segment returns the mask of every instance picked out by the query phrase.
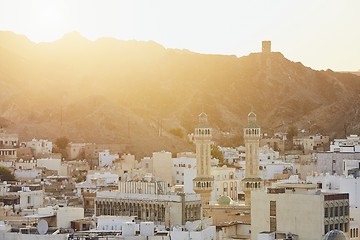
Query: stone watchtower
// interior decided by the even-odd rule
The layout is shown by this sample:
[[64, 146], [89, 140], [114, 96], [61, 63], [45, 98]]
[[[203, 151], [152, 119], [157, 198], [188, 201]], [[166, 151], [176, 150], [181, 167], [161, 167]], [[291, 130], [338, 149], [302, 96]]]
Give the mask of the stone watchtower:
[[195, 129], [194, 141], [196, 145], [196, 176], [193, 180], [193, 188], [196, 193], [201, 195], [201, 199], [202, 205], [208, 204], [211, 198], [211, 193], [213, 189], [214, 181], [214, 177], [210, 175], [211, 163], [211, 158], [212, 130], [208, 123], [207, 116], [204, 112], [199, 115], [199, 122]]
[[251, 191], [259, 189], [263, 187], [263, 182], [259, 175], [259, 142], [261, 134], [260, 129], [256, 122], [256, 114], [251, 111], [248, 115], [248, 123], [244, 130], [245, 152], [246, 156], [245, 159], [246, 163], [245, 178], [242, 180], [243, 190], [245, 194], [245, 205], [250, 205]]
[[271, 53], [271, 41], [262, 41], [262, 53]]

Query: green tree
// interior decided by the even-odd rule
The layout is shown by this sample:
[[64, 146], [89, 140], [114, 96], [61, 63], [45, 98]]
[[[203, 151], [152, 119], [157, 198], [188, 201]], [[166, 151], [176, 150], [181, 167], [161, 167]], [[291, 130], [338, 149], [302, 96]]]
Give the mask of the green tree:
[[297, 127], [293, 126], [295, 125], [290, 125], [287, 130], [287, 139], [288, 139], [292, 141], [294, 137], [298, 135], [298, 131]]
[[66, 136], [62, 136], [62, 137], [57, 138], [55, 141], [56, 146], [60, 149], [63, 150], [65, 150], [69, 142], [69, 140]]
[[184, 136], [184, 134], [181, 128], [172, 128], [174, 129], [170, 129], [169, 132], [170, 133], [175, 136], [180, 137], [178, 138], [183, 138]]
[[12, 172], [7, 168], [3, 166], [0, 166], [0, 180], [3, 181], [15, 181], [16, 179]]
[[293, 147], [293, 138], [298, 135], [298, 130], [296, 126], [292, 125], [290, 125], [287, 130], [287, 145], [288, 149], [292, 149]]
[[219, 165], [223, 165], [224, 163], [224, 159], [222, 151], [219, 150], [218, 146], [212, 145], [211, 146], [211, 154], [213, 158], [219, 159]]

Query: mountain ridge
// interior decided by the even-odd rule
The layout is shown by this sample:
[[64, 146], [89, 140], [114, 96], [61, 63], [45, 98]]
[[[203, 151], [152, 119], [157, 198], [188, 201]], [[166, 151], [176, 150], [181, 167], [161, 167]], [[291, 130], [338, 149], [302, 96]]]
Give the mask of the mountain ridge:
[[[34, 137], [48, 137], [52, 139], [65, 134], [73, 141], [115, 142], [127, 143], [132, 146], [131, 150], [137, 153], [149, 154], [153, 151], [166, 150], [177, 152], [194, 149], [185, 139], [172, 135], [170, 130], [178, 128], [182, 130], [184, 135], [192, 131], [197, 121], [197, 115], [202, 111], [207, 112], [210, 121], [215, 130], [215, 141], [221, 143], [224, 139], [222, 132], [229, 132], [233, 135], [241, 135], [242, 128], [246, 122], [247, 113], [252, 109], [256, 112], [264, 132], [285, 131], [290, 124], [314, 133], [328, 134], [332, 137], [344, 136], [345, 125], [348, 133], [360, 133], [358, 106], [360, 87], [360, 77], [353, 74], [314, 70], [298, 62], [293, 62], [287, 59], [279, 52], [266, 53], [254, 53], [241, 57], [230, 55], [206, 54], [193, 53], [187, 50], [168, 49], [154, 42], [127, 41], [105, 38], [90, 41], [73, 34], [51, 43], [33, 43], [26, 38], [7, 32], [0, 32], [0, 85], [9, 90], [1, 94], [0, 117], [7, 123], [9, 130], [20, 131], [21, 137], [28, 139]], [[41, 130], [50, 135], [41, 134]]]

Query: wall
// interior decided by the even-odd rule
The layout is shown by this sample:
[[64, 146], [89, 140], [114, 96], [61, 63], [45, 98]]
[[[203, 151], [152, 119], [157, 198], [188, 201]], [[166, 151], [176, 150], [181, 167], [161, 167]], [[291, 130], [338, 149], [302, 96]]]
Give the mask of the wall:
[[61, 170], [61, 159], [43, 158], [39, 158], [41, 159], [37, 159], [37, 167], [45, 167], [46, 169], [58, 171], [56, 172], [59, 174]]
[[80, 219], [84, 218], [84, 210], [83, 208], [69, 207], [62, 207], [57, 210], [57, 227], [60, 228], [60, 227], [65, 228], [70, 228], [71, 226], [71, 221]]
[[172, 157], [171, 153], [162, 151], [163, 152], [157, 152], [153, 153], [153, 158], [152, 156], [153, 164], [153, 175], [158, 178], [159, 178], [163, 181], [167, 182], [171, 185], [175, 184], [174, 183], [173, 181], [172, 170], [173, 166]]
[[270, 231], [270, 201], [276, 201], [276, 209], [277, 231], [291, 232], [292, 233], [298, 234], [301, 239], [312, 240], [320, 240], [324, 231], [324, 207], [321, 195], [295, 194], [269, 194], [262, 192], [253, 191], [251, 195], [251, 206], [252, 204], [251, 213], [251, 239], [256, 240], [259, 233], [265, 231]]

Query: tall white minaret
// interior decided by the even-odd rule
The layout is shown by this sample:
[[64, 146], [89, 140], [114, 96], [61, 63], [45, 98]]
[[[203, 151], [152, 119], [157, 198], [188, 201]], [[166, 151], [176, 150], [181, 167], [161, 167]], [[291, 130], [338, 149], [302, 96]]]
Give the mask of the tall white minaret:
[[211, 198], [211, 193], [213, 188], [214, 182], [214, 177], [210, 175], [211, 163], [211, 158], [212, 130], [208, 123], [207, 116], [204, 112], [199, 115], [199, 124], [195, 128], [194, 141], [196, 145], [196, 176], [193, 180], [193, 188], [196, 193], [200, 194], [201, 198], [202, 205], [208, 204]]
[[244, 130], [245, 152], [246, 156], [245, 158], [246, 164], [245, 177], [242, 181], [243, 186], [243, 190], [245, 194], [245, 205], [251, 205], [250, 201], [251, 199], [251, 191], [259, 189], [263, 187], [263, 182], [259, 175], [259, 142], [261, 134], [260, 132], [260, 128], [257, 124], [256, 119], [256, 115], [253, 111], [248, 114], [248, 123]]

